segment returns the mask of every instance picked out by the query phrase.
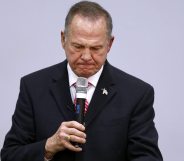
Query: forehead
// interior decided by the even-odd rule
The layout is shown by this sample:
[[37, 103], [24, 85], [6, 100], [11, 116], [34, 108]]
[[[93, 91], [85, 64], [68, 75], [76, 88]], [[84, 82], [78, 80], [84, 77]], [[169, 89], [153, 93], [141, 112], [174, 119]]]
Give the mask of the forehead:
[[105, 34], [107, 33], [107, 29], [106, 22], [104, 17], [100, 17], [96, 19], [92, 18], [94, 19], [87, 18], [89, 17], [84, 17], [79, 15], [75, 15], [71, 22], [70, 27], [69, 25], [70, 31], [71, 32], [83, 32], [90, 35], [91, 34], [97, 34], [102, 33], [100, 34]]
[[75, 15], [69, 27], [69, 37], [73, 40], [81, 41], [96, 42], [105, 41], [107, 38], [107, 31], [106, 22], [104, 18], [103, 17], [99, 17], [99, 18], [94, 20], [84, 17], [77, 15]]

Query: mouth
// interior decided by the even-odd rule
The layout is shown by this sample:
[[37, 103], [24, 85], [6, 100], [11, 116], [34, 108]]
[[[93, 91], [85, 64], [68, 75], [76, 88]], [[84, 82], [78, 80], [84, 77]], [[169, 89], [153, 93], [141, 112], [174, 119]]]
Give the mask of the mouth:
[[90, 68], [95, 65], [91, 63], [92, 64], [87, 63], [89, 64], [78, 64], [79, 67], [84, 68]]
[[82, 63], [81, 63], [77, 64], [77, 65], [75, 69], [76, 69], [76, 72], [78, 76], [82, 76], [87, 78], [93, 74], [96, 70], [96, 68], [95, 64], [85, 63], [86, 64]]

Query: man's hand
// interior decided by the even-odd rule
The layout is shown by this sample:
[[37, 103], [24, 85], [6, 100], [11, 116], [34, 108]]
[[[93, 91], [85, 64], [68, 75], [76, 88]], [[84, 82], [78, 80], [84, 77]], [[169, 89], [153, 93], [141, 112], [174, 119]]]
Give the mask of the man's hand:
[[70, 121], [68, 122], [63, 122], [57, 131], [54, 135], [47, 139], [45, 147], [46, 154], [45, 152], [45, 157], [48, 158], [48, 159], [53, 157], [57, 152], [62, 151], [66, 149], [68, 149], [72, 151], [79, 152], [83, 150], [79, 147], [75, 147], [71, 142], [75, 142], [80, 144], [84, 144], [86, 141], [86, 134], [84, 133], [85, 127], [81, 124], [75, 121]]

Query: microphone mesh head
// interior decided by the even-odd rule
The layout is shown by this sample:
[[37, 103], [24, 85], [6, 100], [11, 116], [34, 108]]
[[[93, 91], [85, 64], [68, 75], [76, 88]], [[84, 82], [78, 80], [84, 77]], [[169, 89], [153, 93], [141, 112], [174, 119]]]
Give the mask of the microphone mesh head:
[[87, 78], [82, 77], [78, 77], [76, 84], [76, 92], [79, 93], [87, 93], [88, 82]]

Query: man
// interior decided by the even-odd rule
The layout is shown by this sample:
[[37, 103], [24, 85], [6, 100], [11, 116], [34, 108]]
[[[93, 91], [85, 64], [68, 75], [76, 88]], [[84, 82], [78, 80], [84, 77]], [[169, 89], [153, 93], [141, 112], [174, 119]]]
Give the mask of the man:
[[[41, 161], [45, 160], [62, 161], [159, 161], [163, 160], [157, 145], [158, 136], [153, 122], [154, 116], [153, 103], [154, 95], [153, 88], [146, 83], [123, 72], [109, 64], [106, 59], [112, 45], [114, 37], [112, 35], [112, 22], [110, 14], [97, 3], [85, 1], [82, 1], [72, 6], [65, 20], [65, 30], [61, 34], [61, 40], [63, 48], [65, 51], [67, 60], [61, 63], [34, 73], [26, 76], [21, 79], [20, 92], [12, 122], [12, 126], [5, 139], [5, 142], [1, 152], [2, 161]], [[75, 96], [75, 84], [78, 77], [85, 77], [91, 83], [87, 95], [87, 99], [89, 106], [85, 118], [85, 126], [75, 121], [75, 110], [73, 105]], [[75, 147], [74, 142], [82, 144], [82, 147]]]

